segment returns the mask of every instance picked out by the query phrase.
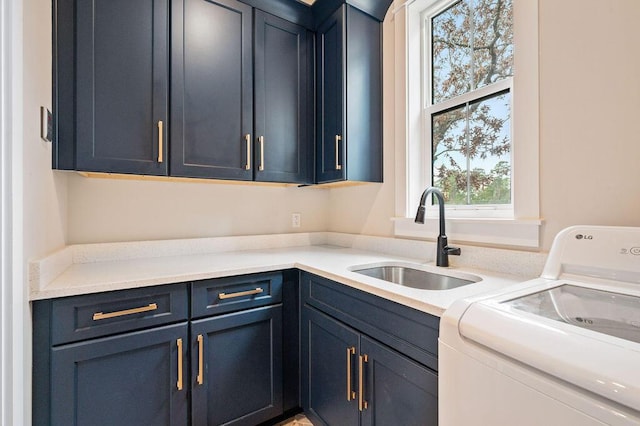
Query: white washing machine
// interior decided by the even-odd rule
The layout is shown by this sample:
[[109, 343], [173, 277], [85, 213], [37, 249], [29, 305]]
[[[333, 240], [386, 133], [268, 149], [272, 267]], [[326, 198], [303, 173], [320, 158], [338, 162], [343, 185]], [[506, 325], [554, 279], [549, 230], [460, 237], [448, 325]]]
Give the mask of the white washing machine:
[[555, 239], [541, 277], [483, 297], [458, 301], [447, 310], [441, 319], [439, 349], [439, 426], [485, 425], [489, 426], [564, 425], [640, 425], [640, 228], [577, 226], [563, 230]]

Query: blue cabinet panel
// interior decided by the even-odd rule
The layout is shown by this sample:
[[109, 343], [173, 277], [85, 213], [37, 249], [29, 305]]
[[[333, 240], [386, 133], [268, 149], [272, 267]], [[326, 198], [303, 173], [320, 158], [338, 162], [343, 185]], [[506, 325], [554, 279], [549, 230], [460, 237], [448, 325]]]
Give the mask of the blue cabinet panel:
[[301, 333], [302, 379], [302, 394], [303, 406], [310, 418], [319, 424], [331, 426], [368, 425], [437, 426], [437, 372], [416, 361], [418, 359], [437, 364], [437, 356], [424, 353], [424, 349], [437, 346], [437, 328], [432, 332], [428, 324], [434, 323], [431, 316], [377, 297], [307, 273], [301, 273], [301, 294], [303, 306]]
[[[51, 358], [51, 425], [70, 426], [95, 426], [184, 425], [188, 422], [188, 391], [186, 379], [187, 323], [167, 326], [52, 348]], [[182, 388], [177, 388], [181, 374], [183, 379]]]
[[169, 47], [168, 43], [169, 9], [168, 0], [59, 0], [56, 4], [56, 43], [61, 54], [56, 60], [55, 76], [57, 133], [54, 152], [54, 168], [159, 175], [167, 175], [167, 163], [159, 161], [160, 152], [166, 149], [166, 134], [157, 123], [166, 125], [168, 116]]
[[363, 396], [367, 403], [367, 408], [362, 413], [362, 426], [372, 425], [437, 426], [438, 422], [437, 399], [438, 379], [436, 373], [369, 338], [362, 336], [361, 340], [360, 349], [362, 355], [367, 357], [367, 362], [363, 364], [364, 385]]
[[252, 180], [251, 155], [253, 111], [252, 7], [235, 0], [178, 0], [173, 2], [172, 13], [171, 145], [171, 176], [178, 176], [246, 180]]
[[256, 9], [255, 14], [254, 36], [255, 56], [255, 139], [254, 160], [255, 180], [262, 181], [308, 183], [312, 182], [313, 108], [313, 36], [307, 29]]
[[301, 280], [301, 292], [304, 303], [314, 307], [348, 324], [359, 331], [368, 335], [430, 368], [437, 371], [437, 342], [439, 330], [439, 318], [413, 309], [408, 307], [347, 286], [307, 273], [302, 273]]
[[151, 287], [86, 295], [75, 296], [56, 299], [51, 302], [51, 344], [56, 345], [94, 338], [187, 320], [188, 316], [188, 296], [186, 284], [175, 284], [158, 287]]
[[316, 182], [321, 183], [345, 180], [375, 182], [382, 182], [382, 50], [381, 25], [379, 21], [347, 4], [343, 4], [317, 29], [317, 106], [316, 169]]
[[282, 384], [282, 305], [276, 305], [238, 312], [192, 322], [191, 330], [192, 338], [191, 356], [192, 374], [192, 422], [193, 426], [204, 425], [254, 425], [280, 415], [283, 411]]
[[345, 118], [344, 55], [345, 19], [346, 7], [341, 7], [317, 30], [317, 65], [318, 69], [317, 78], [317, 90], [318, 132], [316, 140], [316, 179], [318, 183], [342, 180], [346, 178], [346, 168], [343, 168], [345, 154], [344, 122]]
[[192, 283], [191, 294], [192, 318], [197, 318], [279, 303], [282, 301], [283, 283], [283, 272], [270, 272], [238, 276], [201, 280]]
[[[303, 407], [305, 412], [312, 420], [321, 424], [340, 426], [358, 425], [359, 415], [356, 394], [357, 390], [356, 379], [356, 361], [359, 350], [359, 335], [352, 329], [310, 307], [304, 307], [302, 317], [302, 371]], [[349, 387], [353, 390], [353, 394], [348, 393]]]
[[347, 31], [346, 44], [346, 144], [346, 179], [355, 181], [382, 182], [383, 159], [382, 130], [382, 28], [381, 23], [355, 8], [345, 6]]

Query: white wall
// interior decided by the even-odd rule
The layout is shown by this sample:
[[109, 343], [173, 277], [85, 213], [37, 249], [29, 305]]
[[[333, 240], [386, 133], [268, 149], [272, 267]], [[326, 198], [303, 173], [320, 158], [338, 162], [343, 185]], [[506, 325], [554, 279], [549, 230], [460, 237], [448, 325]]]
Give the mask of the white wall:
[[20, 128], [11, 142], [13, 153], [13, 208], [14, 218], [13, 239], [15, 260], [19, 261], [19, 267], [13, 271], [12, 348], [13, 355], [11, 360], [12, 404], [9, 424], [28, 425], [31, 421], [31, 318], [28, 300], [28, 279], [27, 266], [30, 259], [40, 257], [64, 245], [67, 231], [66, 193], [66, 177], [54, 174], [51, 169], [51, 144], [40, 139], [39, 109], [41, 105], [51, 108], [51, 0], [25, 0], [14, 2], [14, 6], [22, 8], [22, 19], [12, 21], [17, 28], [21, 28], [21, 33], [13, 40], [14, 58], [22, 72], [13, 89], [17, 108], [22, 107], [20, 111], [14, 111], [13, 125]]
[[586, 224], [640, 226], [640, 146], [638, 128], [640, 117], [640, 3], [636, 0], [542, 0], [540, 6], [540, 59], [541, 206], [541, 211], [545, 220], [543, 244], [548, 248], [552, 238], [561, 228], [573, 224]]
[[[541, 215], [544, 220], [541, 238], [542, 250], [548, 250], [556, 233], [564, 227], [579, 224], [640, 226], [640, 147], [637, 124], [640, 116], [640, 30], [637, 24], [640, 20], [640, 0], [540, 0], [539, 30], [540, 38], [540, 181]], [[393, 216], [394, 188], [394, 163], [388, 161], [393, 154], [393, 134], [394, 119], [389, 80], [393, 78], [393, 63], [398, 52], [394, 51], [392, 16], [388, 13], [384, 26], [385, 109], [384, 113], [385, 183], [377, 186], [332, 189], [330, 230], [335, 231], [391, 236], [393, 232], [389, 219]]]
[[[219, 236], [321, 231], [326, 230], [329, 205], [329, 191], [312, 187], [243, 185], [239, 184], [197, 183], [119, 180], [87, 178], [71, 173], [68, 177], [69, 205], [69, 220], [68, 243], [81, 243], [186, 238]], [[301, 214], [301, 228], [292, 228], [290, 215], [295, 212]]]

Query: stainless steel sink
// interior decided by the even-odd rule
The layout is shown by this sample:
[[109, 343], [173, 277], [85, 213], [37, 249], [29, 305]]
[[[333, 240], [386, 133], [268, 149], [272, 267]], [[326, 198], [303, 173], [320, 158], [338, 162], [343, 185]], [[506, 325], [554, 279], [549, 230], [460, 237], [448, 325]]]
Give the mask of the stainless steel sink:
[[384, 266], [368, 267], [360, 269], [354, 269], [353, 272], [359, 273], [364, 275], [383, 280], [396, 284], [417, 289], [432, 290], [447, 290], [478, 282], [482, 278], [469, 275], [467, 279], [444, 275], [403, 266], [392, 265], [394, 266]]

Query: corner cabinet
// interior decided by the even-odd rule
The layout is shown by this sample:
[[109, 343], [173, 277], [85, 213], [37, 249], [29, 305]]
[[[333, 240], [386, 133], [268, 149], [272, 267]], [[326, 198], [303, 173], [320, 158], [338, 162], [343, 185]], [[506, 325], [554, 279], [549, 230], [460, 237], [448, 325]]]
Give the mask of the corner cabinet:
[[[169, 426], [198, 425], [251, 425], [270, 420], [299, 405], [297, 380], [299, 376], [297, 330], [283, 329], [283, 317], [297, 319], [297, 272], [283, 271], [81, 296], [33, 302], [34, 326], [33, 425], [85, 426], [102, 425], [137, 426], [142, 425]], [[284, 280], [289, 288], [283, 298]], [[283, 341], [285, 331], [291, 342]]]
[[378, 20], [345, 3], [320, 25], [317, 32], [317, 126], [316, 147], [316, 183], [326, 183], [346, 180], [355, 181], [382, 182], [382, 51], [381, 24]]
[[303, 308], [301, 329], [302, 381], [303, 406], [306, 414], [317, 424], [343, 426], [399, 424], [421, 426], [437, 425], [437, 318], [309, 274], [302, 274], [302, 286]]
[[255, 108], [254, 159], [255, 181], [309, 183], [313, 181], [314, 101], [313, 89], [314, 85], [314, 38], [313, 33], [305, 28], [256, 9], [254, 26], [255, 60], [255, 77], [254, 96]]

